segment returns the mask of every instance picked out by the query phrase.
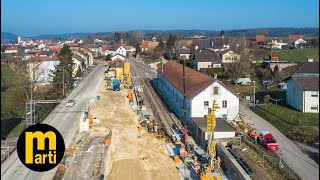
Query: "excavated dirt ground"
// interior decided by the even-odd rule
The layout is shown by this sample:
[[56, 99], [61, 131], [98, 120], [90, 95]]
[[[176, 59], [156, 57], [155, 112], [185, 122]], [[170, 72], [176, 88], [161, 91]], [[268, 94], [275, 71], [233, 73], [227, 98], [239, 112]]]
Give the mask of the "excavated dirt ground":
[[101, 86], [102, 91], [100, 94], [100, 99], [91, 110], [90, 113], [94, 115], [97, 119], [100, 119], [100, 124], [96, 126], [106, 127], [107, 129], [112, 131], [111, 143], [109, 151], [108, 161], [106, 173], [107, 175], [107, 179], [114, 180], [122, 179], [139, 180], [151, 180], [180, 179], [177, 169], [165, 145], [165, 140], [156, 138], [154, 134], [150, 134], [145, 130], [141, 130], [141, 137], [138, 138], [139, 133], [138, 128], [139, 124], [137, 115], [131, 109], [127, 97], [127, 90], [115, 91], [106, 91], [104, 85]]

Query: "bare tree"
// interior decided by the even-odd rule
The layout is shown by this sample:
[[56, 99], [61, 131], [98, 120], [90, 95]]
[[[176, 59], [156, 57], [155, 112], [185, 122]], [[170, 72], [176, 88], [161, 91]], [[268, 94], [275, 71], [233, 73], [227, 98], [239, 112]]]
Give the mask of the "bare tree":
[[230, 50], [234, 52], [235, 54], [240, 56], [240, 59], [235, 60], [234, 62], [226, 65], [225, 66], [227, 74], [228, 74], [236, 83], [238, 79], [242, 77], [246, 74], [250, 74], [251, 70], [251, 61], [254, 60], [255, 55], [254, 55], [253, 51], [251, 51], [247, 48], [245, 36], [238, 36], [238, 37], [230, 38]]
[[[39, 93], [36, 92], [36, 89], [39, 84], [38, 82], [40, 77], [39, 62], [21, 62], [14, 66], [13, 67], [14, 71], [18, 73], [18, 75], [13, 78], [9, 85], [9, 88], [8, 88], [10, 103], [8, 103], [10, 107], [12, 116], [13, 115], [21, 115], [24, 113], [25, 107], [25, 103], [30, 100], [31, 91], [34, 99], [40, 98], [38, 97]], [[33, 83], [30, 82], [33, 81]]]

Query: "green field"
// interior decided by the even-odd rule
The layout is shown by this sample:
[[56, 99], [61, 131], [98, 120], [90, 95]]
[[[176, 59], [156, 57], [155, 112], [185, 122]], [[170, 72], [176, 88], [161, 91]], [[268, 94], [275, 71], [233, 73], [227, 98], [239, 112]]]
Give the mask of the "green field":
[[315, 126], [319, 126], [319, 114], [317, 113], [304, 113], [294, 110], [290, 108], [279, 105], [276, 106], [275, 104], [270, 104], [266, 105], [261, 105], [260, 107], [288, 121], [294, 124], [299, 126], [299, 120], [301, 126], [305, 124], [306, 120], [307, 120], [309, 125]]
[[279, 105], [277, 106], [273, 104], [269, 104], [267, 105], [262, 105], [252, 108], [253, 112], [260, 116], [269, 122], [285, 135], [289, 138], [300, 142], [313, 143], [319, 143], [319, 114], [313, 113], [302, 113]]
[[284, 50], [278, 51], [273, 51], [272, 54], [279, 57], [279, 60], [291, 61], [298, 62], [303, 62], [307, 60], [309, 58], [313, 59], [315, 61], [319, 61], [319, 48], [305, 48], [301, 49]]
[[[8, 98], [8, 92], [1, 92], [1, 118], [10, 118], [11, 116], [9, 112], [10, 112], [10, 110], [8, 106], [9, 99]], [[8, 84], [12, 79], [13, 78], [15, 73], [9, 66], [10, 65], [5, 64], [1, 64], [1, 76], [3, 76], [4, 81]]]

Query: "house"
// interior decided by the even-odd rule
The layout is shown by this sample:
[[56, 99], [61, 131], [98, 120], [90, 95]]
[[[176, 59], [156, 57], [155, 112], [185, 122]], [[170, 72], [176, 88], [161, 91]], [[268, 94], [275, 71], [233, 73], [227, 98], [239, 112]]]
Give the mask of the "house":
[[222, 64], [222, 62], [221, 58], [218, 53], [207, 51], [200, 51], [202, 52], [197, 52], [192, 60], [191, 67], [196, 70], [201, 71], [201, 69], [214, 68], [221, 68]]
[[247, 36], [246, 39], [247, 42], [250, 42], [254, 45], [259, 45], [257, 46], [262, 45], [264, 45], [265, 41], [265, 35], [258, 35], [254, 36]]
[[146, 40], [143, 40], [140, 46], [141, 47], [141, 51], [143, 52], [147, 51], [152, 52], [159, 44], [159, 42], [155, 42]]
[[73, 76], [74, 77], [75, 77], [79, 68], [80, 68], [82, 73], [83, 73], [84, 70], [86, 66], [85, 63], [86, 59], [81, 57], [82, 56], [77, 55], [79, 54], [74, 53], [72, 56], [72, 58], [74, 65], [73, 74], [72, 72]]
[[48, 51], [41, 51], [39, 55], [40, 56], [51, 56], [51, 57], [56, 54], [56, 51], [50, 50]]
[[181, 39], [183, 40], [178, 40], [177, 43], [177, 47], [180, 48], [187, 48], [191, 46], [193, 42], [192, 40], [188, 39]]
[[277, 37], [275, 37], [272, 39], [266, 44], [271, 45], [271, 48], [274, 49], [282, 49], [282, 46], [286, 46], [288, 44], [283, 42], [282, 43], [282, 39], [277, 39]]
[[18, 46], [7, 46], [9, 47], [5, 47], [5, 53], [18, 53]]
[[179, 59], [190, 59], [190, 49], [186, 48], [180, 48], [178, 52], [179, 56]]
[[307, 47], [307, 41], [305, 40], [305, 36], [303, 35], [290, 35], [289, 38], [289, 42], [293, 47], [298, 48], [303, 48]]
[[94, 52], [93, 52], [87, 48], [80, 48], [80, 50], [79, 51], [83, 53], [84, 54], [85, 54], [89, 57], [89, 61], [88, 64], [91, 65], [93, 64], [93, 56]]
[[194, 38], [193, 43], [195, 46], [196, 50], [212, 50], [216, 52], [219, 52], [227, 50], [230, 48], [229, 39], [229, 37], [221, 36], [216, 36], [218, 37], [214, 37], [205, 39], [195, 39]]
[[270, 67], [270, 68], [273, 72], [276, 65], [277, 67], [278, 65], [279, 71], [281, 71], [286, 68], [288, 67], [297, 65], [297, 63], [285, 61], [278, 61], [270, 60], [268, 61], [264, 61], [262, 65], [265, 67]]
[[127, 50], [124, 48], [124, 44], [115, 44], [117, 45], [113, 45], [108, 48], [108, 52], [107, 55], [110, 54], [112, 56], [116, 56], [114, 55], [119, 54], [125, 57], [126, 57]]
[[[229, 121], [234, 119], [238, 116], [239, 110], [239, 98], [236, 94], [220, 81], [216, 78], [213, 78], [191, 68], [185, 66], [185, 77], [186, 115], [186, 119], [189, 132], [196, 135], [205, 133], [203, 127], [196, 123], [196, 118], [202, 118], [208, 114], [208, 110], [212, 107], [214, 101], [220, 106], [220, 110], [215, 115], [219, 118]], [[156, 71], [158, 71], [158, 77], [157, 86], [160, 93], [180, 120], [183, 120], [183, 98], [184, 100], [183, 91], [183, 75], [182, 73], [183, 65], [170, 60]]]
[[89, 49], [92, 53], [93, 51], [93, 57], [98, 57], [99, 53], [100, 55], [99, 46], [98, 45], [92, 44], [86, 44], [81, 47]]
[[28, 65], [30, 72], [30, 79], [35, 81], [36, 83], [37, 81], [37, 85], [41, 85], [50, 84], [53, 80], [54, 75], [53, 73], [55, 70], [55, 66], [59, 64], [59, 61], [57, 57], [55, 56], [53, 57], [38, 57], [32, 58], [28, 60]]
[[47, 46], [43, 43], [41, 43], [37, 45], [37, 48], [39, 49], [43, 49]]
[[286, 96], [286, 103], [297, 110], [302, 112], [319, 113], [319, 62], [306, 62], [290, 67], [284, 69], [291, 74], [283, 80], [287, 83]]
[[84, 68], [86, 68], [90, 65], [90, 61], [89, 58], [90, 58], [87, 54], [80, 50], [74, 50], [73, 52], [79, 56], [84, 59]]
[[240, 55], [239, 55], [232, 51], [225, 51], [221, 54], [222, 62], [223, 64], [227, 63], [231, 63], [238, 62], [240, 59]]
[[99, 51], [101, 55], [106, 56], [108, 55], [109, 51], [108, 49], [111, 47], [108, 45], [102, 45], [99, 47]]
[[116, 54], [115, 56], [111, 57], [112, 62], [113, 61], [116, 60], [120, 60], [124, 61], [125, 59], [125, 57], [124, 56], [120, 54]]

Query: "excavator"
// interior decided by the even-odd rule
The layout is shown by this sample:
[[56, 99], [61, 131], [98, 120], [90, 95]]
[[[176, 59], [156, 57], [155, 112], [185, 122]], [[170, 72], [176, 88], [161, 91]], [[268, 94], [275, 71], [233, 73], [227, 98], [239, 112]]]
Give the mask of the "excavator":
[[214, 121], [216, 120], [215, 117], [214, 112], [220, 109], [220, 107], [219, 107], [214, 100], [211, 111], [210, 108], [207, 117], [207, 132], [209, 135], [207, 152], [206, 163], [202, 164], [202, 171], [200, 175], [200, 180], [220, 180], [220, 177], [221, 175], [218, 168], [219, 165], [215, 159], [216, 158], [214, 138], [214, 130], [216, 122]]

